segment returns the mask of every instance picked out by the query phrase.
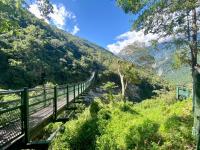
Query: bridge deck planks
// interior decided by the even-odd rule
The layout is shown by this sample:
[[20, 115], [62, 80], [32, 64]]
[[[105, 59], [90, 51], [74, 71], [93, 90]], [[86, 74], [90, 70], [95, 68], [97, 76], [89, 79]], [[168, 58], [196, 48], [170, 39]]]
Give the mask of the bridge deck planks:
[[[53, 104], [50, 105], [40, 110], [33, 114], [29, 117], [29, 122], [30, 128], [33, 128], [39, 124], [43, 122], [43, 120], [44, 120], [48, 118], [53, 115]], [[65, 98], [61, 100], [58, 100], [57, 105], [57, 110], [59, 110], [65, 106], [66, 104], [66, 100]], [[70, 95], [69, 97], [69, 101], [70, 103], [73, 99], [73, 95]]]
[[[21, 140], [24, 135], [24, 129], [25, 124], [24, 122], [22, 123], [23, 114], [21, 111], [22, 107], [17, 108], [20, 112], [21, 113], [17, 113], [17, 119], [12, 120], [14, 119], [7, 117], [8, 118], [9, 118], [6, 124], [6, 126], [1, 124], [0, 125], [0, 149], [5, 148], [12, 145], [15, 142], [20, 139]], [[38, 129], [45, 126], [47, 122], [52, 121], [54, 112], [53, 99], [51, 103], [47, 106], [42, 108], [36, 112], [34, 114], [31, 109], [28, 120], [29, 118], [29, 131], [32, 132], [38, 132], [37, 128]], [[59, 113], [64, 110], [65, 106], [66, 108], [67, 101], [65, 93], [62, 97], [64, 96], [64, 98], [58, 97], [57, 106], [57, 112]], [[74, 94], [76, 99], [79, 95], [78, 94], [77, 85], [79, 85], [80, 85], [80, 83], [77, 84], [72, 86], [69, 90], [69, 103], [72, 103], [74, 99]], [[93, 72], [92, 75], [89, 80], [86, 81], [81, 83], [81, 88], [80, 86], [78, 86], [79, 90], [84, 92], [91, 85], [95, 75], [95, 72]], [[66, 92], [65, 89], [61, 89], [61, 93]], [[75, 92], [76, 93], [72, 93], [74, 89], [76, 87]], [[0, 122], [5, 118], [2, 118], [4, 117], [0, 118]], [[34, 106], [41, 103], [36, 103]], [[21, 90], [17, 92], [22, 92]], [[14, 92], [9, 92], [10, 94]], [[3, 94], [7, 94], [9, 93], [5, 93]], [[49, 99], [49, 98], [50, 97], [46, 98]]]
[[[11, 138], [21, 134], [21, 120], [17, 120], [10, 123], [4, 128], [0, 128], [0, 135], [3, 135], [0, 138], [0, 140], [4, 143], [6, 143], [13, 139]], [[35, 113], [29, 116], [29, 125], [30, 129], [31, 129], [37, 126], [37, 125], [41, 123], [46, 119], [52, 116], [53, 114], [53, 104], [50, 104], [50, 105], [44, 108], [43, 108]], [[58, 111], [65, 106], [67, 102], [65, 97], [62, 100], [58, 99], [57, 104], [57, 111]], [[69, 97], [69, 102], [72, 102], [74, 99], [73, 94], [70, 94]], [[13, 125], [16, 128], [14, 129], [13, 130]]]

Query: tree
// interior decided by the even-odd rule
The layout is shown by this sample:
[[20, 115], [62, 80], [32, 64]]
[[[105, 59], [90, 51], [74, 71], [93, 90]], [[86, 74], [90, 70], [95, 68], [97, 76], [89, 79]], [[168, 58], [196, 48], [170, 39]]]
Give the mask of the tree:
[[118, 60], [119, 61], [111, 63], [110, 67], [111, 67], [113, 71], [119, 75], [121, 86], [121, 94], [123, 99], [125, 100], [125, 94], [127, 87], [130, 82], [137, 83], [138, 83], [139, 79], [137, 75], [137, 73], [135, 69], [134, 70], [134, 65], [127, 62]]
[[[195, 105], [194, 110], [195, 114], [194, 121], [194, 126], [196, 129], [196, 135], [200, 134], [199, 133], [199, 122], [197, 118], [200, 114], [198, 111], [200, 111], [200, 96], [198, 96], [198, 90], [196, 87], [198, 86], [197, 81], [197, 72], [199, 65], [197, 61], [197, 58], [200, 44], [198, 38], [198, 33], [200, 25], [199, 26], [200, 20], [200, 14], [199, 10], [200, 2], [197, 0], [117, 0], [118, 5], [127, 13], [137, 14], [139, 16], [136, 20], [133, 25], [133, 29], [139, 30], [143, 29], [145, 33], [149, 33], [158, 34], [162, 37], [168, 37], [174, 39], [173, 43], [183, 50], [182, 57], [180, 54], [181, 59], [184, 63], [188, 63], [191, 67], [192, 71], [193, 83], [193, 104]], [[185, 51], [188, 51], [186, 56]]]
[[197, 9], [200, 5], [198, 0], [148, 0], [150, 1], [144, 0], [128, 0], [130, 1], [124, 0], [117, 0], [118, 5], [123, 8], [126, 13], [131, 13], [139, 15], [139, 16], [133, 25], [133, 29], [139, 30], [144, 29], [145, 33], [156, 33], [160, 35], [160, 37], [169, 37], [169, 36], [174, 38], [174, 42], [176, 45], [183, 44], [190, 48], [191, 55], [191, 59], [186, 61], [192, 66], [192, 71], [194, 71], [197, 64], [198, 41], [197, 33], [199, 29], [200, 13], [197, 13]]
[[[19, 10], [23, 9], [24, 8], [28, 8], [29, 6], [26, 1], [28, 0], [0, 0], [0, 33], [3, 33], [8, 31], [13, 30], [19, 27], [18, 23], [17, 25], [17, 20], [14, 20], [13, 17], [9, 19], [10, 15], [6, 13], [5, 9], [9, 9], [10, 13], [12, 13], [14, 17], [15, 14], [16, 16], [16, 9]], [[39, 7], [39, 9], [43, 17], [49, 20], [50, 19], [49, 14], [52, 13], [53, 13], [53, 7], [49, 0], [37, 0], [37, 3]]]
[[49, 0], [37, 0], [37, 3], [39, 7], [39, 9], [43, 17], [49, 20], [50, 19], [49, 14], [53, 13], [53, 7]]
[[128, 84], [129, 76], [128, 77], [129, 73], [128, 75], [128, 70], [130, 66], [126, 66], [120, 61], [118, 61], [117, 71], [120, 78], [121, 86], [121, 91], [122, 97], [125, 97], [125, 92]]

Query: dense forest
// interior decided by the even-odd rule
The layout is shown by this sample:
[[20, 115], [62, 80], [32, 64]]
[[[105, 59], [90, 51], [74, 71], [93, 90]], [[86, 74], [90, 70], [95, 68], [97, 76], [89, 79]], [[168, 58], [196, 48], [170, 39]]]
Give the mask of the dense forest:
[[44, 82], [51, 82], [61, 84], [72, 82], [76, 80], [82, 80], [86, 78], [90, 73], [90, 71], [100, 68], [104, 65], [100, 64], [105, 60], [109, 60], [110, 58], [115, 59], [114, 55], [102, 48], [86, 40], [81, 39], [54, 27], [49, 25], [43, 21], [38, 19], [33, 15], [25, 9], [16, 9], [14, 4], [7, 4], [0, 1], [1, 5], [1, 13], [5, 19], [11, 21], [5, 24], [7, 25], [11, 24], [16, 26], [13, 30], [9, 28], [7, 32], [2, 32], [0, 40], [1, 44], [0, 51], [1, 65], [0, 86], [3, 88], [9, 89], [24, 87], [24, 86], [31, 87], [41, 84]]
[[[54, 27], [49, 25], [43, 21], [38, 19], [25, 9], [16, 9], [15, 4], [8, 4], [4, 2], [1, 2], [2, 15], [4, 15], [5, 19], [15, 23], [17, 25], [12, 28], [2, 32], [0, 41], [2, 46], [0, 50], [1, 64], [0, 85], [2, 89], [18, 89], [24, 87], [33, 87], [47, 83], [59, 84], [72, 83], [75, 81], [81, 81], [87, 78], [92, 71], [96, 70], [105, 75], [102, 78], [113, 78], [110, 80], [120, 84], [120, 80], [118, 76], [117, 68], [121, 65], [121, 69], [125, 67], [128, 71], [128, 67], [133, 66], [127, 76], [129, 81], [133, 81], [137, 78], [142, 80], [140, 86], [145, 86], [151, 88], [149, 93], [147, 88], [147, 96], [140, 91], [142, 97], [148, 97], [154, 89], [154, 83], [156, 88], [158, 77], [149, 69], [145, 69], [133, 64], [126, 62], [119, 62], [120, 58], [119, 58], [110, 52], [88, 41], [72, 35]], [[150, 79], [148, 74], [153, 75]], [[157, 87], [161, 88], [159, 82]], [[131, 76], [134, 72], [135, 76]], [[115, 73], [114, 77], [111, 76]], [[139, 100], [142, 98], [136, 98]], [[138, 80], [136, 83], [139, 84]], [[101, 79], [106, 80], [108, 79]]]
[[[102, 47], [85, 39], [73, 35], [46, 22], [42, 19], [39, 19], [28, 11], [26, 1], [22, 0], [0, 0], [0, 90], [4, 92], [21, 89], [25, 87], [30, 88], [37, 88], [43, 85], [61, 85], [77, 83], [84, 81], [94, 72], [96, 73], [94, 83], [86, 94], [77, 98], [82, 100], [82, 104], [75, 104], [76, 110], [74, 116], [64, 123], [51, 123], [42, 129], [39, 136], [35, 139], [46, 139], [58, 128], [62, 126], [62, 128], [52, 141], [47, 149], [61, 149], [84, 150], [88, 149], [111, 150], [131, 149], [144, 150], [158, 150], [175, 149], [186, 150], [198, 148], [199, 142], [197, 144], [199, 124], [198, 120], [199, 102], [198, 68], [199, 34], [199, 2], [196, 0], [184, 0], [184, 4], [180, 0], [168, 1], [158, 1], [116, 0], [117, 6], [123, 9], [125, 13], [135, 14], [139, 17], [133, 22], [133, 30], [144, 30], [145, 33], [159, 34], [160, 36], [158, 40], [153, 40], [151, 46], [145, 48], [144, 43], [133, 43], [122, 49], [118, 55], [116, 55]], [[48, 19], [48, 14], [51, 13], [53, 8], [50, 0], [36, 0], [42, 4], [40, 10], [43, 15]], [[7, 97], [2, 94], [0, 97], [0, 111], [5, 112], [5, 108], [10, 109], [6, 103], [20, 97], [16, 94]], [[185, 85], [183, 91], [190, 90], [190, 95], [180, 100], [176, 92], [176, 84]], [[166, 44], [171, 45], [168, 55], [169, 59], [162, 64], [164, 57], [160, 57], [160, 53], [164, 53]], [[159, 39], [169, 37], [170, 41], [160, 43]], [[4, 123], [6, 119], [0, 118], [0, 125]], [[162, 75], [158, 72], [162, 68]], [[30, 96], [35, 96], [32, 92]]]

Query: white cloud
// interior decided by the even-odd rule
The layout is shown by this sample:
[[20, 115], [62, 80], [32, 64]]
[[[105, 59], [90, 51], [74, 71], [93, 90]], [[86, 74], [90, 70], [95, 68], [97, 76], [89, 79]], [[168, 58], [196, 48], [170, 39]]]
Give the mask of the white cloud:
[[[65, 6], [62, 4], [57, 4], [59, 5], [53, 4], [53, 10], [54, 12], [50, 14], [49, 15], [49, 16], [51, 20], [51, 22], [52, 23], [58, 27], [58, 28], [63, 29], [64, 29], [66, 24], [69, 20], [76, 21], [76, 16], [70, 11], [66, 10]], [[40, 19], [44, 19], [47, 23], [50, 23], [49, 21], [42, 16], [39, 10], [37, 3], [33, 3], [35, 4], [30, 5], [29, 10], [30, 12]]]
[[[160, 37], [158, 34], [152, 34], [150, 33], [145, 35], [144, 32], [144, 30], [139, 30], [141, 31], [130, 31], [122, 34], [118, 36], [117, 35], [116, 42], [111, 44], [107, 45], [107, 49], [112, 52], [114, 53], [118, 53], [124, 48], [129, 45], [134, 43], [135, 42], [143, 43], [147, 46], [150, 46], [152, 40], [158, 40], [159, 43], [166, 42], [171, 40], [174, 38], [178, 39], [183, 38], [184, 40], [185, 36], [183, 33], [176, 34], [175, 36], [173, 35], [161, 38]], [[165, 14], [167, 15], [163, 17], [164, 21], [165, 22], [168, 24], [171, 22], [167, 20], [173, 19], [172, 18], [176, 20], [177, 18], [177, 13], [174, 13], [170, 14]], [[176, 27], [172, 30], [174, 30], [174, 33], [182, 27]], [[200, 7], [199, 7], [196, 9], [198, 14], [199, 12], [200, 14]], [[155, 22], [152, 24], [157, 24], [157, 21], [159, 20], [152, 20]], [[163, 15], [161, 14], [156, 14], [159, 19], [159, 15]], [[162, 33], [160, 33], [160, 35], [164, 34], [164, 32]], [[184, 22], [187, 23], [187, 21]], [[199, 20], [198, 23], [200, 22]], [[189, 19], [191, 19], [190, 17]], [[186, 23], [185, 25], [187, 25]]]
[[131, 44], [135, 42], [138, 42], [143, 43], [147, 46], [149, 46], [152, 40], [156, 40], [158, 37], [158, 35], [153, 34], [149, 34], [145, 35], [143, 30], [139, 30], [141, 31], [130, 31], [122, 34], [118, 36], [117, 36], [116, 40], [117, 39], [116, 43], [110, 44], [107, 46], [108, 50], [109, 50], [114, 53], [119, 53], [122, 49]]
[[73, 35], [77, 34], [80, 30], [78, 26], [76, 25], [75, 25], [71, 33]]
[[[38, 18], [40, 19], [44, 19], [44, 18], [41, 14], [39, 10], [38, 5], [35, 3], [29, 6], [29, 11], [33, 14]], [[45, 21], [47, 21], [46, 19]]]
[[72, 16], [74, 16], [71, 12], [67, 11], [64, 6], [60, 4], [60, 5], [53, 4], [53, 9], [54, 7], [53, 11], [55, 11], [49, 15], [49, 16], [54, 24], [59, 28], [61, 29], [65, 29], [64, 28], [67, 18], [70, 19], [72, 19]]
[[144, 34], [144, 30], [137, 31], [133, 30], [135, 31], [129, 31], [118, 36], [116, 38], [117, 41], [114, 43], [107, 45], [107, 49], [112, 52], [116, 54], [118, 53], [127, 46], [132, 44], [136, 42], [140, 43], [144, 43], [146, 47], [151, 45], [151, 41], [154, 40], [158, 40], [159, 43], [170, 40], [171, 38], [172, 37], [159, 38], [159, 35], [157, 34], [148, 33], [150, 34]]

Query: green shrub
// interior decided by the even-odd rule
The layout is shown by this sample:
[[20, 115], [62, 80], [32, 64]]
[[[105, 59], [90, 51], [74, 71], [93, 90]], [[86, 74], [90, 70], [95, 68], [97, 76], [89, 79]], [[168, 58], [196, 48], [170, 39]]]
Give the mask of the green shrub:
[[129, 149], [146, 150], [164, 150], [169, 149], [186, 150], [190, 149], [191, 150], [195, 149], [195, 141], [191, 132], [193, 123], [192, 110], [192, 103], [190, 99], [182, 101], [171, 100], [169, 97], [173, 97], [174, 93], [168, 93], [165, 95], [161, 95], [153, 99], [146, 100], [138, 104], [118, 102], [114, 102], [106, 104], [98, 100], [93, 103], [84, 113], [79, 116], [77, 120], [73, 120], [66, 123], [65, 130], [54, 142], [53, 149], [89, 149], [112, 150], [124, 150]]
[[96, 148], [98, 150], [114, 150], [118, 149], [116, 143], [115, 138], [108, 134], [103, 134], [105, 135], [101, 136], [101, 139], [100, 137], [98, 141], [97, 139]]
[[94, 100], [90, 106], [90, 113], [92, 117], [96, 117], [98, 112], [99, 112], [102, 107], [102, 102], [101, 104], [100, 100], [95, 100], [95, 102]]
[[106, 128], [107, 124], [111, 121], [112, 117], [111, 111], [108, 109], [103, 109], [99, 111], [98, 116], [98, 123], [97, 121], [98, 125], [98, 129], [101, 134], [103, 134]]
[[104, 95], [105, 99], [104, 97], [104, 103], [108, 103], [107, 104], [113, 101], [114, 99], [114, 97], [113, 90], [117, 87], [115, 83], [113, 82], [106, 82], [108, 83], [104, 83], [104, 84], [101, 88], [105, 90], [106, 91], [108, 92], [105, 94]]
[[58, 136], [54, 141], [52, 144], [53, 149], [59, 150], [62, 149], [77, 149], [75, 150], [88, 149], [86, 150], [94, 149], [95, 146], [96, 136], [98, 133], [96, 121], [97, 121], [96, 118], [92, 118], [89, 114], [89, 110], [88, 109], [77, 119], [79, 120], [73, 120], [65, 124], [65, 131]]
[[162, 138], [158, 132], [159, 128], [159, 124], [149, 120], [144, 120], [143, 123], [136, 126], [134, 126], [130, 127], [130, 129], [129, 133], [126, 138], [127, 147], [130, 149], [150, 149], [154, 146], [152, 144], [154, 143], [159, 144], [162, 140]]

